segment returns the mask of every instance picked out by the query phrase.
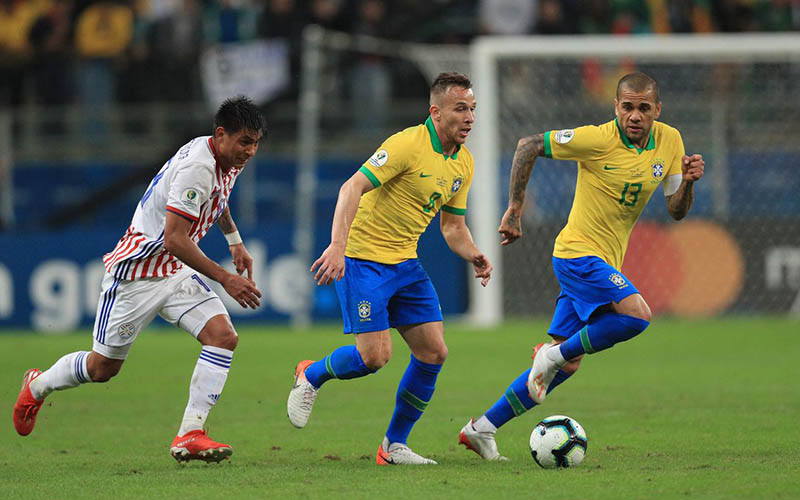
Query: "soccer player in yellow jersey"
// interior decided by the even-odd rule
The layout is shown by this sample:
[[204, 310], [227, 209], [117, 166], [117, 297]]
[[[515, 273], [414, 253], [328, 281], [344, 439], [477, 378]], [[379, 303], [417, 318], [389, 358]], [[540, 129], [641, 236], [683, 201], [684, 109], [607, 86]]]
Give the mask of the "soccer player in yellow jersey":
[[522, 373], [492, 407], [478, 420], [473, 419], [462, 428], [459, 441], [485, 459], [502, 461], [494, 439], [497, 428], [543, 402], [547, 393], [576, 372], [584, 354], [592, 354], [634, 337], [649, 325], [651, 313], [646, 301], [624, 274], [620, 271], [631, 231], [652, 194], [661, 185], [665, 194], [669, 213], [677, 221], [686, 216], [693, 202], [693, 183], [703, 177], [704, 163], [701, 155], [686, 156], [679, 131], [655, 120], [660, 116], [661, 106], [657, 81], [642, 73], [630, 73], [619, 80], [615, 102], [616, 119], [601, 125], [546, 132], [519, 140], [512, 164], [509, 205], [499, 228], [505, 246], [522, 237], [521, 216], [527, 185], [537, 156], [578, 161], [578, 177], [573, 205], [566, 225], [556, 239], [553, 255], [553, 269], [561, 287], [548, 333], [554, 341], [535, 347], [533, 367]]
[[389, 328], [396, 328], [411, 350], [411, 360], [398, 388], [395, 411], [376, 457], [377, 464], [433, 464], [437, 462], [414, 453], [407, 445], [408, 435], [430, 401], [438, 374], [447, 356], [440, 305], [432, 283], [418, 261], [416, 251], [418, 239], [437, 212], [441, 211], [441, 231], [450, 249], [473, 265], [477, 277], [485, 287], [491, 277], [492, 265], [475, 245], [465, 221], [467, 194], [473, 178], [474, 160], [464, 144], [475, 118], [475, 100], [468, 77], [457, 73], [441, 73], [433, 83], [430, 92], [430, 115], [424, 124], [406, 129], [388, 138], [357, 172], [341, 186], [333, 220], [331, 243], [311, 267], [318, 285], [334, 282], [342, 310], [345, 333], [354, 333], [355, 345], [342, 346], [318, 361], [302, 360], [296, 367], [294, 384], [287, 403], [289, 420], [299, 429], [306, 425], [319, 389], [326, 380], [358, 378], [373, 373], [385, 365], [391, 357], [392, 343]]

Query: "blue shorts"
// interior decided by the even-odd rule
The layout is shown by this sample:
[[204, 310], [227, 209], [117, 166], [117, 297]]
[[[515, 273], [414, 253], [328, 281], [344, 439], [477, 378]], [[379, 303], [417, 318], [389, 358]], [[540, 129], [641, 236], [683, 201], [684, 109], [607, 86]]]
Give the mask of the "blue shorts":
[[548, 334], [568, 338], [584, 327], [596, 309], [612, 302], [618, 302], [628, 296], [639, 292], [625, 275], [598, 257], [589, 256], [571, 259], [552, 258], [554, 273], [561, 287]]
[[397, 264], [385, 264], [347, 257], [345, 257], [345, 274], [335, 285], [342, 312], [345, 333], [359, 333], [379, 331], [411, 324], [442, 321], [442, 314], [438, 297], [430, 279], [417, 259], [410, 259]]

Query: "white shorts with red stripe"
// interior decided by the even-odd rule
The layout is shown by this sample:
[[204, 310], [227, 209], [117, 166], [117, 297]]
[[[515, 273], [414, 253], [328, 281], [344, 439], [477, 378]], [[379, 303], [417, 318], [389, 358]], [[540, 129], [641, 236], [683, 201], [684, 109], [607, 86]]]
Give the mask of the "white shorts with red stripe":
[[157, 314], [170, 323], [183, 329], [197, 337], [210, 319], [218, 315], [229, 315], [219, 296], [206, 284], [204, 277], [189, 267], [185, 266], [174, 275], [161, 278], [146, 278], [133, 281], [117, 279], [112, 274], [106, 273], [102, 283], [102, 291], [99, 299], [94, 329], [94, 351], [108, 358], [124, 360], [139, 333], [150, 324]]

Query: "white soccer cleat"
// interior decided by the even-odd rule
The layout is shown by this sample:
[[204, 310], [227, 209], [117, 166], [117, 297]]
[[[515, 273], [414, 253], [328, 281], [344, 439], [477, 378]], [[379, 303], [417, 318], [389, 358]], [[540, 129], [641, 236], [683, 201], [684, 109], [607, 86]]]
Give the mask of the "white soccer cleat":
[[379, 465], [437, 465], [436, 461], [424, 457], [412, 451], [407, 445], [399, 443], [394, 443], [390, 445], [387, 438], [385, 438], [379, 447], [376, 456], [376, 463]]
[[307, 423], [311, 413], [318, 391], [305, 377], [305, 369], [315, 361], [310, 360], [303, 360], [296, 367], [295, 380], [289, 395], [287, 405], [287, 412], [290, 422], [297, 428], [303, 428]]
[[459, 444], [463, 444], [466, 448], [473, 451], [486, 460], [495, 461], [507, 461], [508, 458], [499, 454], [495, 438], [495, 433], [491, 432], [478, 432], [473, 425], [476, 419], [472, 418], [461, 430], [459, 436]]
[[541, 404], [546, 397], [548, 388], [558, 371], [564, 365], [552, 360], [547, 354], [550, 349], [559, 349], [559, 344], [548, 344], [544, 343], [539, 345], [534, 349], [533, 364], [528, 377], [527, 386], [530, 396], [535, 403]]

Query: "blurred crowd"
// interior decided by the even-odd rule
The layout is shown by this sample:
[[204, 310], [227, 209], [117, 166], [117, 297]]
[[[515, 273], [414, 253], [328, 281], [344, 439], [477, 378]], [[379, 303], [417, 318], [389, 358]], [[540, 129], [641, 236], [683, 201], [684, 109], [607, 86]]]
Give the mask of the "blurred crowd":
[[199, 54], [208, 45], [258, 39], [285, 39], [290, 47], [293, 83], [287, 93], [296, 92], [301, 34], [304, 25], [317, 24], [327, 28], [399, 40], [444, 43], [465, 43], [480, 34], [516, 35], [525, 34], [620, 34], [700, 32], [789, 31], [800, 29], [800, 0], [381, 0], [0, 0], [0, 105], [15, 106], [25, 103], [55, 105], [77, 102], [99, 106], [111, 102], [180, 101], [200, 99], [200, 87], [197, 83]]

